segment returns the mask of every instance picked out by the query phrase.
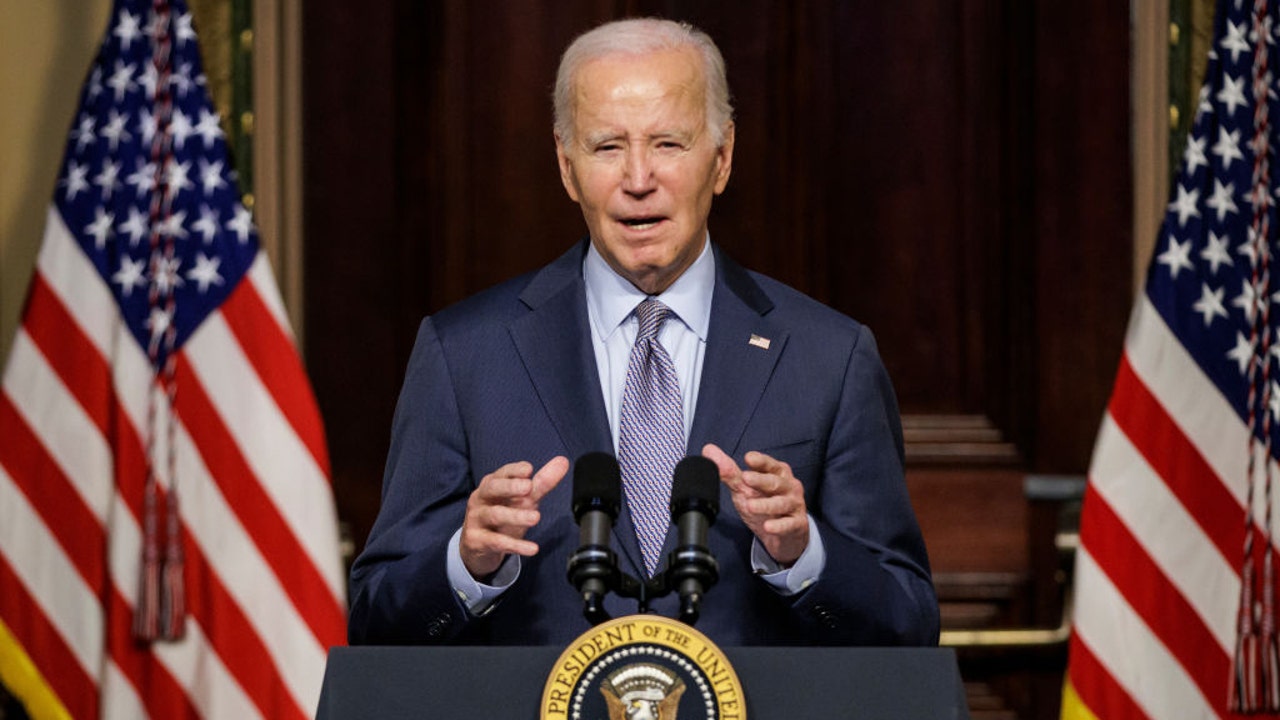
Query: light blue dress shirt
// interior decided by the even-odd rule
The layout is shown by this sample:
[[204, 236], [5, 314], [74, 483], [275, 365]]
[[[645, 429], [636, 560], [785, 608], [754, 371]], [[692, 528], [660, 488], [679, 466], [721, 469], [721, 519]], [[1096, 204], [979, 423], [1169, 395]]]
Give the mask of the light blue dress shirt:
[[[593, 348], [616, 454], [622, 397], [631, 350], [639, 328], [633, 309], [648, 296], [612, 269], [592, 244], [582, 265]], [[716, 274], [715, 257], [707, 239], [697, 260], [657, 298], [674, 312], [660, 330], [658, 339], [673, 360], [681, 392], [686, 440], [692, 427], [706, 346]], [[472, 613], [480, 615], [519, 577], [520, 556], [508, 556], [488, 585], [479, 583], [467, 572], [460, 557], [460, 529], [452, 536], [448, 549], [447, 568], [452, 587]], [[755, 540], [752, 550], [753, 570], [778, 592], [789, 595], [800, 591], [816, 580], [825, 564], [825, 551], [814, 520], [810, 514], [810, 544], [791, 569], [781, 568]]]
[[[629, 360], [640, 327], [633, 310], [649, 296], [614, 271], [592, 244], [583, 263], [588, 314], [595, 356], [615, 453], [618, 449], [621, 406]], [[657, 338], [672, 359], [681, 393], [686, 441], [691, 430], [705, 352], [715, 278], [715, 257], [706, 242], [703, 251], [690, 267], [656, 298], [675, 313], [662, 325]]]

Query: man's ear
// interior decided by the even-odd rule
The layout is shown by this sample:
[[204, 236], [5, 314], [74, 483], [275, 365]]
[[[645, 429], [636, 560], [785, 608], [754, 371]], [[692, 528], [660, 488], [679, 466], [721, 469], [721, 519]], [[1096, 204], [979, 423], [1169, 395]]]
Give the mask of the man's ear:
[[731, 173], [734, 142], [734, 133], [735, 127], [733, 122], [729, 121], [725, 126], [724, 139], [716, 151], [717, 157], [716, 179], [714, 190], [716, 195], [722, 193], [726, 186]]
[[579, 197], [577, 193], [576, 184], [572, 163], [564, 144], [557, 133], [555, 137], [556, 151], [562, 184], [570, 198], [575, 202], [579, 202]]

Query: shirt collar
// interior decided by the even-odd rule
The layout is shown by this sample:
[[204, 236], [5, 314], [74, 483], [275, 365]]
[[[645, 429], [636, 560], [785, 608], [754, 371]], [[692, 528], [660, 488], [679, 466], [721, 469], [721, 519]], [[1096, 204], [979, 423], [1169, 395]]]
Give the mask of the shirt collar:
[[[588, 303], [591, 307], [595, 333], [602, 340], [608, 337], [624, 322], [634, 309], [647, 295], [613, 270], [599, 253], [594, 244], [590, 244], [583, 266], [583, 272]], [[715, 282], [715, 260], [708, 237], [698, 258], [666, 291], [655, 297], [671, 309], [682, 322], [704, 342], [707, 338], [712, 298]]]

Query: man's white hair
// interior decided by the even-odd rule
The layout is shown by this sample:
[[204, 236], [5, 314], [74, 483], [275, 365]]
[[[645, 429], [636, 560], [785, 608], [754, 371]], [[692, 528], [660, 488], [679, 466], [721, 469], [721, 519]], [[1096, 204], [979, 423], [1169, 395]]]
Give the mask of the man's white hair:
[[727, 126], [733, 116], [724, 60], [717, 46], [707, 34], [687, 23], [655, 18], [633, 18], [610, 22], [599, 26], [577, 37], [563, 53], [558, 71], [554, 91], [554, 129], [557, 136], [566, 147], [573, 141], [574, 107], [573, 85], [577, 71], [590, 61], [614, 54], [641, 55], [663, 50], [692, 48], [701, 59], [706, 92], [706, 120], [717, 148], [723, 143]]

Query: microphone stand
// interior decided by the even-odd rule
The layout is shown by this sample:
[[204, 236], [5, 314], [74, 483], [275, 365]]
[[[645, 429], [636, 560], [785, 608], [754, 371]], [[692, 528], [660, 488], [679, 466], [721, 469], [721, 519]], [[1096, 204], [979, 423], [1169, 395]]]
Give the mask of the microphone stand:
[[[665, 570], [644, 581], [617, 569], [616, 556], [610, 549], [592, 545], [581, 549], [570, 559], [569, 571], [571, 577], [594, 578], [604, 583], [607, 592], [612, 591], [620, 597], [637, 600], [639, 614], [651, 613], [650, 601], [664, 597], [692, 581], [698, 582], [692, 587], [709, 588], [718, 580], [718, 564], [707, 548], [696, 545], [684, 545], [669, 553], [667, 566]], [[585, 594], [583, 614], [594, 626], [609, 620], [613, 617], [603, 607], [603, 594]], [[703, 595], [699, 592], [682, 592], [679, 620], [693, 627], [700, 615], [699, 605]]]
[[608, 546], [607, 534], [617, 513], [617, 461], [603, 453], [592, 453], [579, 459], [579, 467], [588, 469], [575, 471], [574, 515], [581, 527], [581, 544], [568, 560], [567, 577], [582, 596], [584, 617], [594, 626], [612, 619], [604, 605], [604, 598], [610, 592], [637, 601], [639, 614], [650, 614], [652, 601], [676, 591], [680, 597], [679, 619], [692, 627], [699, 619], [702, 595], [718, 581], [718, 565], [706, 544], [706, 532], [718, 511], [718, 478], [715, 467], [710, 461], [698, 456], [687, 457], [677, 465], [673, 482], [672, 518], [678, 525], [679, 545], [668, 555], [665, 569], [651, 578], [640, 579], [619, 570], [616, 553]]
[[629, 574], [620, 572], [618, 585], [615, 591], [620, 597], [638, 600], [638, 613], [645, 614], [652, 612], [649, 603], [653, 600], [664, 596], [670, 593], [672, 589], [667, 579], [667, 571], [643, 581]]
[[680, 589], [680, 620], [691, 626], [695, 624], [700, 614], [700, 603], [705, 590], [715, 584], [718, 579], [718, 564], [705, 546], [693, 545], [685, 545], [675, 549], [671, 554], [664, 576], [672, 589]]
[[[584, 617], [593, 625], [598, 625], [612, 618], [603, 605], [606, 594], [628, 578], [621, 577], [617, 567], [616, 553], [606, 546], [598, 545], [588, 545], [580, 548], [571, 557], [568, 564], [568, 576], [574, 587], [580, 588], [584, 605], [583, 609]], [[586, 588], [600, 588], [597, 592]]]

